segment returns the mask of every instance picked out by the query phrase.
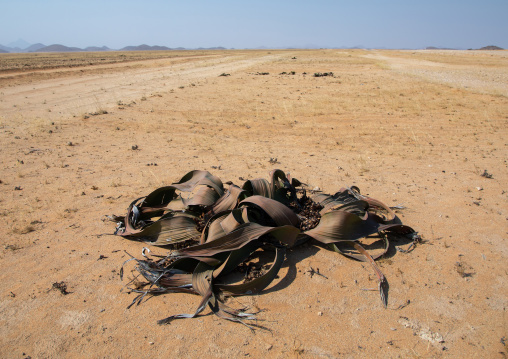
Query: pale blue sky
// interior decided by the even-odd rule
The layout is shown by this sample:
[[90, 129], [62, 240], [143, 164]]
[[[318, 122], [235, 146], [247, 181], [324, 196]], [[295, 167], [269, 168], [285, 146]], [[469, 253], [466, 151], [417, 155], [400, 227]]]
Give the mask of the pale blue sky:
[[342, 47], [363, 46], [373, 48], [423, 48], [429, 46], [461, 48], [477, 48], [488, 45], [496, 45], [508, 49], [508, 0], [428, 0], [424, 1], [398, 0], [359, 0], [355, 1], [329, 0], [290, 1], [264, 0], [251, 1], [231, 0], [165, 0], [67, 0], [0, 0], [0, 44], [6, 45], [21, 38], [30, 43], [59, 44], [78, 47], [105, 46], [116, 49], [129, 45], [147, 44], [189, 48], [221, 46], [229, 48], [284, 47]]

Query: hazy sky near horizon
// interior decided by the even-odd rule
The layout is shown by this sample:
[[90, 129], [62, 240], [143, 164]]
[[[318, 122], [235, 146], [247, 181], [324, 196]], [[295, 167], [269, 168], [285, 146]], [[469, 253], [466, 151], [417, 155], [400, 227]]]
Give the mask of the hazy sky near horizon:
[[162, 0], [0, 0], [0, 44], [7, 45], [21, 38], [29, 43], [58, 44], [83, 48], [89, 46], [107, 46], [113, 49], [142, 44], [192, 48], [222, 46], [227, 48], [286, 47], [344, 47], [362, 46], [370, 48], [423, 48], [429, 46], [459, 48], [477, 48], [492, 44], [508, 49], [508, 0], [377, 0], [315, 0], [311, 1], [267, 0], [248, 1], [234, 0], [190, 0], [186, 1]]

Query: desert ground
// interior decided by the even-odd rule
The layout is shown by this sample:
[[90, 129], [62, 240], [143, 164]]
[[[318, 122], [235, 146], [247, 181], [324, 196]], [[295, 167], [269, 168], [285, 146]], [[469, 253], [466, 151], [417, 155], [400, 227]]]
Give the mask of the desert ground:
[[[0, 357], [5, 358], [189, 358], [200, 357], [339, 358], [368, 357], [390, 358], [433, 357], [468, 358], [504, 358], [508, 357], [508, 51], [273, 50], [231, 51], [204, 51], [68, 54], [0, 54], [0, 215], [3, 221], [0, 251]], [[124, 290], [129, 278], [119, 279], [119, 270], [129, 254], [139, 257], [146, 244], [112, 236], [116, 224], [106, 220], [106, 215], [124, 215], [131, 201], [176, 181], [192, 169], [207, 170], [222, 179], [241, 186], [246, 179], [265, 178], [276, 167], [311, 186], [333, 194], [342, 187], [357, 185], [362, 192], [398, 208], [397, 215], [423, 237], [411, 253], [392, 252], [378, 262], [390, 284], [388, 309], [383, 308], [377, 292], [362, 289], [376, 287], [376, 277], [368, 264], [351, 260], [313, 242], [291, 249], [276, 281], [259, 295], [238, 298], [237, 302], [263, 309], [259, 316], [267, 330], [250, 328], [212, 316], [207, 308], [198, 318], [176, 320], [168, 325], [157, 325], [157, 320], [179, 313], [193, 313], [201, 298], [186, 294], [161, 295], [127, 309], [134, 296]], [[152, 248], [152, 253], [167, 254], [164, 248]], [[315, 73], [330, 73], [334, 76], [314, 77]], [[133, 262], [125, 265], [128, 278]], [[317, 267], [322, 275], [312, 275]]]

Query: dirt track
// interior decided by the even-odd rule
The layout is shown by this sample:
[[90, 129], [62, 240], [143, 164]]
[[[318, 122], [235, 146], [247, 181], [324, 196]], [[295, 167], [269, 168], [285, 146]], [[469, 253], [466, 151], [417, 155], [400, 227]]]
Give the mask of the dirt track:
[[[495, 95], [508, 96], [508, 76], [505, 66], [501, 63], [496, 63], [497, 66], [484, 66], [480, 68], [471, 64], [438, 62], [415, 58], [396, 57], [383, 55], [382, 53], [367, 54], [365, 57], [382, 61], [388, 65], [391, 69], [404, 74], [410, 75], [430, 81], [448, 85], [454, 87], [464, 89], [472, 89], [473, 91]], [[462, 56], [476, 57], [479, 64], [487, 57], [507, 59], [504, 51], [500, 53], [495, 51], [481, 52], [475, 51], [472, 55], [462, 52]], [[447, 56], [450, 52], [434, 51], [435, 53]], [[427, 51], [418, 51], [413, 54], [425, 54]]]
[[[81, 75], [77, 69], [63, 71], [61, 69], [37, 71], [36, 74], [44, 73], [48, 78], [58, 74], [57, 79], [6, 88], [2, 89], [3, 115], [10, 115], [21, 110], [28, 115], [40, 115], [41, 104], [52, 104], [46, 109], [59, 114], [81, 115], [90, 112], [95, 112], [101, 109], [113, 109], [119, 101], [128, 103], [132, 101], [158, 93], [167, 92], [183, 84], [189, 86], [191, 82], [215, 77], [221, 73], [241, 70], [260, 62], [272, 61], [277, 58], [273, 55], [255, 56], [249, 56], [234, 54], [229, 54], [222, 56], [205, 56], [205, 59], [188, 58], [153, 60], [155, 61], [123, 64], [104, 65], [94, 67], [96, 73], [89, 75]], [[3, 78], [14, 79], [27, 75], [9, 73]]]
[[[323, 50], [317, 51], [226, 51], [199, 58], [160, 59], [84, 68], [46, 70], [45, 80], [39, 71], [0, 76], [1, 210], [4, 224], [1, 237], [0, 356], [7, 358], [85, 357], [330, 357], [506, 357], [508, 290], [508, 143], [507, 56], [504, 50], [491, 57], [479, 52], [380, 52]], [[394, 253], [379, 262], [390, 284], [389, 310], [383, 309], [377, 293], [361, 289], [377, 286], [370, 267], [315, 245], [293, 249], [275, 283], [263, 294], [238, 300], [265, 310], [260, 315], [269, 331], [250, 332], [248, 328], [207, 315], [158, 327], [157, 320], [173, 314], [194, 312], [200, 298], [182, 294], [160, 296], [127, 310], [134, 296], [122, 292], [118, 272], [129, 253], [139, 258], [143, 244], [111, 236], [115, 224], [101, 221], [106, 214], [122, 214], [131, 201], [162, 185], [176, 181], [192, 169], [203, 169], [241, 186], [243, 178], [267, 177], [271, 168], [279, 168], [306, 183], [330, 193], [350, 184], [391, 206], [404, 205], [397, 215], [423, 235], [424, 242], [409, 254]], [[68, 296], [53, 288], [54, 283], [66, 282]], [[313, 73], [332, 71], [335, 77], [313, 77]], [[310, 268], [319, 268], [325, 277], [309, 275]], [[440, 334], [444, 342], [431, 341]], [[279, 75], [294, 70], [296, 75]]]

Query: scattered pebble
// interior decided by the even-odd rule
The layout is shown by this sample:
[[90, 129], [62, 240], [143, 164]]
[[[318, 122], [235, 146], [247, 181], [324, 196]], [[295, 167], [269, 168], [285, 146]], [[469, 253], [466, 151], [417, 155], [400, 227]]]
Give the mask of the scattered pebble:
[[324, 313], [320, 311], [316, 314], [319, 316], [322, 316], [323, 314]]

